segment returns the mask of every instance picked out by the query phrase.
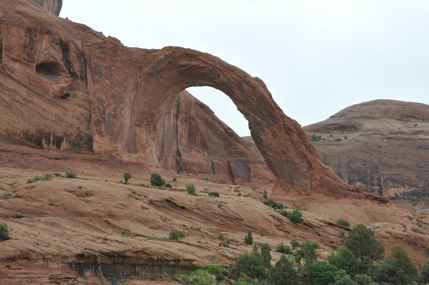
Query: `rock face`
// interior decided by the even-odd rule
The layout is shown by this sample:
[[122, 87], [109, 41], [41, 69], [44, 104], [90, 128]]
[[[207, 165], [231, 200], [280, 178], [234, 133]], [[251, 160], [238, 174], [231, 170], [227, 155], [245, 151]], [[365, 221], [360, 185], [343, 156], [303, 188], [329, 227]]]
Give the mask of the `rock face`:
[[[166, 158], [163, 163], [168, 166], [172, 160], [181, 161], [179, 153], [164, 155], [158, 146], [166, 118], [180, 93], [188, 87], [197, 86], [209, 86], [224, 92], [230, 98], [248, 121], [252, 137], [270, 169], [277, 179], [275, 195], [296, 194], [306, 195], [318, 193], [338, 197], [367, 197], [371, 199], [381, 199], [355, 187], [349, 187], [319, 160], [315, 148], [297, 122], [286, 116], [274, 101], [263, 81], [211, 55], [185, 48], [169, 47], [158, 50], [127, 48], [114, 38], [106, 38], [86, 27], [42, 12], [30, 5], [21, 5], [11, 0], [5, 0], [0, 3], [1, 33], [2, 49], [0, 55], [0, 68], [2, 111], [0, 117], [9, 124], [0, 126], [3, 141], [23, 143], [46, 149], [55, 150], [68, 148], [114, 154], [128, 161], [143, 161], [149, 166], [160, 166], [159, 158]], [[238, 172], [247, 167], [238, 165]]]
[[59, 16], [62, 6], [62, 0], [32, 0], [37, 3], [41, 6], [46, 10], [53, 13], [58, 16]]
[[262, 157], [257, 156], [237, 134], [215, 116], [214, 112], [207, 106], [185, 91], [179, 94], [171, 105], [163, 121], [156, 144], [156, 157], [162, 167], [182, 173], [199, 174], [200, 179], [208, 178], [212, 181], [227, 182], [232, 184], [247, 182], [275, 182], [275, 178], [266, 165]]
[[[429, 192], [429, 178], [427, 172], [429, 168], [429, 106], [424, 104], [387, 100], [376, 100], [352, 106], [341, 111], [322, 122], [308, 126], [304, 128], [309, 136], [315, 135], [316, 141], [313, 142], [323, 162], [328, 165], [343, 179], [350, 184], [369, 189], [373, 192], [386, 196], [406, 191], [415, 190]], [[320, 136], [321, 140], [316, 138]]]

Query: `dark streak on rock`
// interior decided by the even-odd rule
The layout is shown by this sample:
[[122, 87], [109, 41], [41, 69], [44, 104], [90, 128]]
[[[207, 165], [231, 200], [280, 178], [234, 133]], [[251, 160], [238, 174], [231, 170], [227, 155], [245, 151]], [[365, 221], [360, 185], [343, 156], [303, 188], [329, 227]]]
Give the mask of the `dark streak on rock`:
[[77, 74], [73, 64], [71, 60], [70, 53], [70, 48], [69, 44], [61, 39], [60, 40], [60, 45], [62, 52], [63, 57], [63, 61], [71, 77], [77, 79], [79, 78]]

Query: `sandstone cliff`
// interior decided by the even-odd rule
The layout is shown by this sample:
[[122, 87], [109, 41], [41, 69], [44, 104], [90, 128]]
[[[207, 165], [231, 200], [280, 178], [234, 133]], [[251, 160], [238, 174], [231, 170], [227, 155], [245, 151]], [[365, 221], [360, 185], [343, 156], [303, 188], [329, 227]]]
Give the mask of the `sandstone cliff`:
[[429, 106], [424, 104], [387, 100], [377, 100], [351, 106], [341, 111], [322, 122], [303, 127], [309, 136], [316, 135], [316, 141], [313, 141], [319, 155], [324, 163], [332, 168], [337, 174], [349, 184], [370, 189], [371, 191], [385, 196], [412, 190], [418, 190], [429, 193], [429, 178], [427, 172], [429, 168]]

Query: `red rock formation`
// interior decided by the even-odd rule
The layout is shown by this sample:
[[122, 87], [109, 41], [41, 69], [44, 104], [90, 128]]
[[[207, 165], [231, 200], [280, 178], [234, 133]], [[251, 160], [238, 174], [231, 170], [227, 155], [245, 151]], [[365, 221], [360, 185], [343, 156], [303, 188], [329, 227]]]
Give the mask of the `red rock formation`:
[[105, 38], [84, 26], [61, 19], [26, 5], [21, 5], [11, 0], [5, 0], [0, 3], [1, 33], [2, 46], [0, 71], [2, 94], [2, 117], [7, 119], [8, 125], [0, 127], [4, 139], [10, 141], [24, 141], [39, 147], [50, 148], [72, 148], [114, 153], [129, 161], [145, 161], [148, 165], [159, 166], [157, 158], [157, 144], [166, 117], [173, 102], [182, 91], [191, 86], [210, 86], [224, 92], [235, 104], [248, 121], [252, 136], [267, 164], [277, 179], [277, 194], [294, 193], [306, 195], [317, 193], [339, 197], [347, 196], [377, 198], [357, 188], [349, 187], [318, 160], [315, 148], [297, 122], [284, 115], [261, 80], [209, 54], [177, 47], [169, 47], [159, 50], [148, 50], [127, 48], [114, 38]]
[[429, 106], [424, 104], [387, 100], [376, 100], [351, 106], [337, 113], [324, 121], [303, 128], [309, 136], [318, 135], [323, 139], [313, 142], [324, 163], [329, 166], [341, 177], [350, 184], [369, 189], [374, 192], [386, 196], [412, 190], [424, 191], [426, 194], [429, 190], [429, 182], [427, 175], [429, 156], [428, 150], [429, 132]]

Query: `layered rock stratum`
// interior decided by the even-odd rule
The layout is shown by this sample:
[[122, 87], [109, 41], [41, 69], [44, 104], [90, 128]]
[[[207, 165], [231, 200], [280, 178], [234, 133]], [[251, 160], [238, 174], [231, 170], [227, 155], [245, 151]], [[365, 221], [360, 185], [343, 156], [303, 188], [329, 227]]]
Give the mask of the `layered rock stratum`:
[[58, 16], [59, 16], [60, 12], [62, 8], [63, 1], [61, 0], [32, 0], [35, 2], [45, 9], [46, 10], [53, 13]]
[[427, 173], [429, 166], [429, 106], [424, 104], [389, 100], [376, 100], [351, 106], [337, 113], [324, 121], [304, 127], [308, 135], [318, 137], [317, 141], [313, 141], [319, 155], [324, 163], [332, 168], [336, 174], [350, 184], [369, 189], [373, 192], [385, 196], [398, 194], [409, 191], [429, 192], [429, 177]]
[[[276, 196], [297, 194], [301, 195], [322, 194], [337, 197], [364, 197], [381, 201], [386, 201], [359, 188], [347, 185], [322, 163], [308, 137], [297, 122], [286, 116], [274, 101], [263, 81], [209, 54], [177, 47], [167, 47], [160, 50], [148, 50], [124, 47], [116, 38], [107, 38], [83, 25], [74, 23], [40, 11], [32, 5], [22, 5], [16, 1], [4, 0], [1, 4], [1, 34], [2, 48], [0, 58], [1, 98], [4, 103], [1, 107], [2, 119], [11, 123], [0, 126], [3, 141], [18, 143], [53, 151], [69, 149], [117, 155], [126, 161], [141, 162], [150, 167], [165, 166], [170, 167], [175, 160], [176, 166], [180, 171], [181, 151], [165, 154], [159, 145], [166, 118], [180, 93], [188, 87], [197, 86], [210, 86], [225, 92], [248, 121], [252, 136], [267, 165], [276, 178]], [[220, 175], [239, 173], [241, 179], [251, 178], [251, 166], [243, 159], [233, 159]], [[208, 165], [216, 172], [216, 164], [208, 161]]]

